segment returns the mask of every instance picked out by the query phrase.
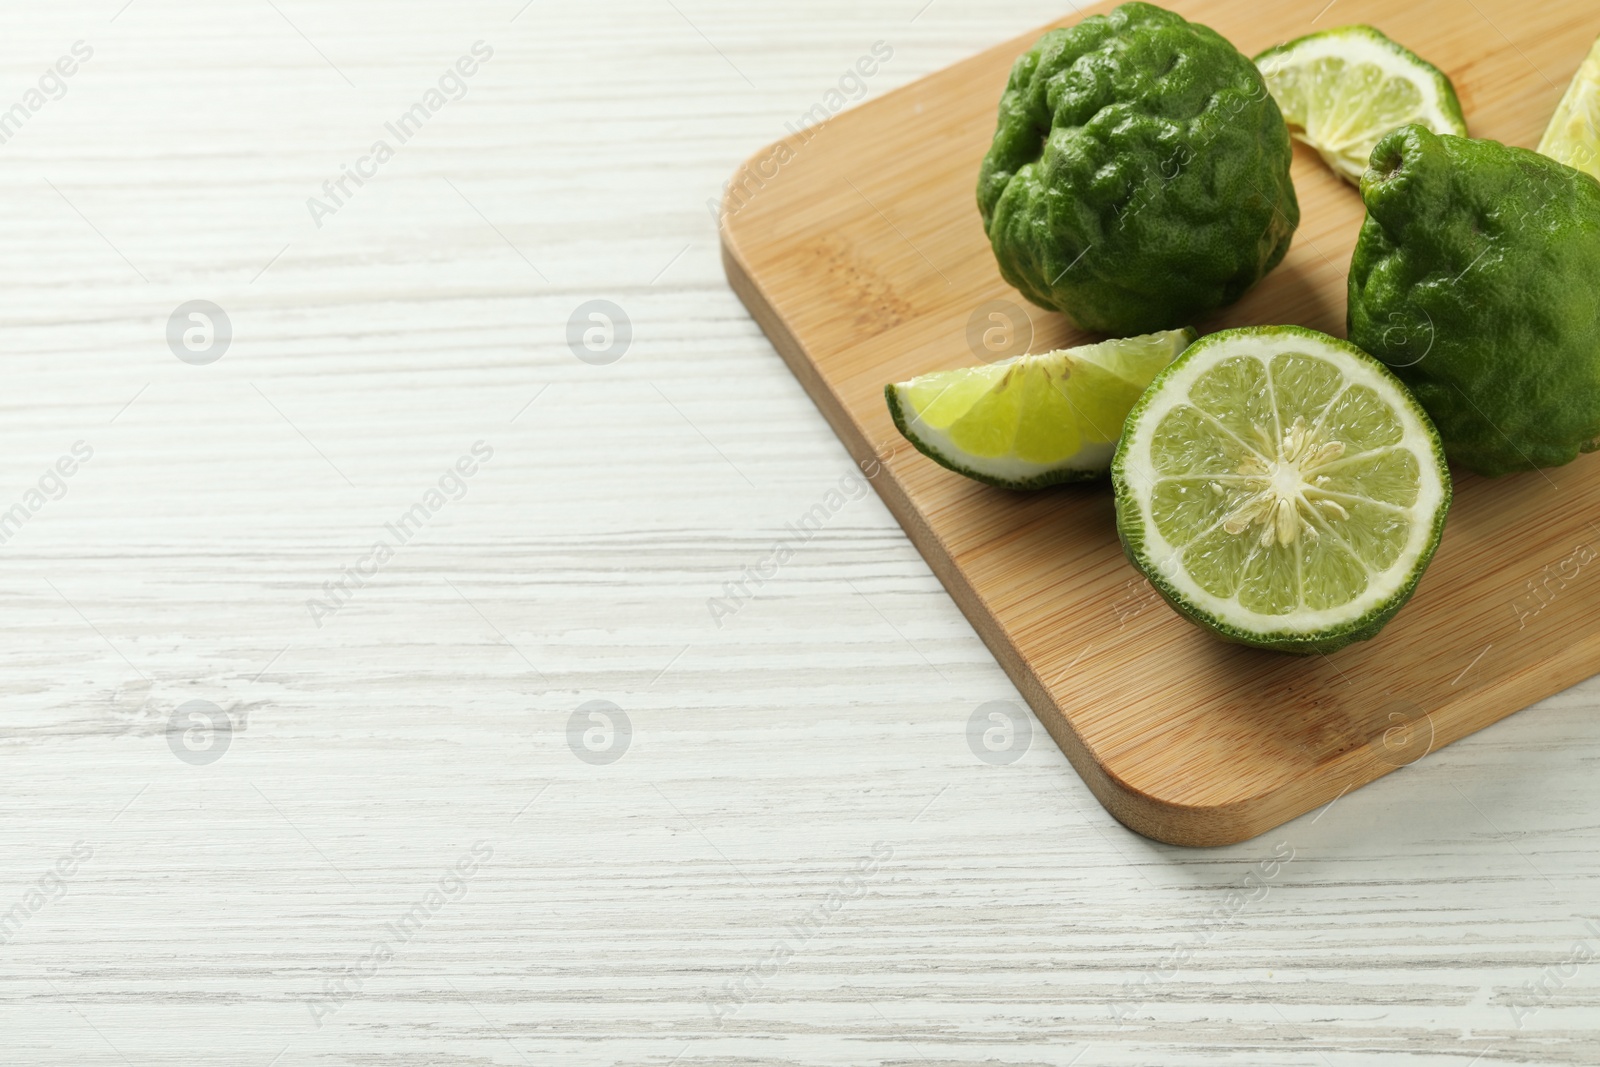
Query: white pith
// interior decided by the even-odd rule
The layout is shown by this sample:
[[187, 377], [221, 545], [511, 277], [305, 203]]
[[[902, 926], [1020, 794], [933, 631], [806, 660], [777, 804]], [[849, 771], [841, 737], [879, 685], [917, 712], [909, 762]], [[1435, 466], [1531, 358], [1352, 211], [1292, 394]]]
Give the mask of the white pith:
[[[1101, 473], [1109, 469], [1117, 443], [1094, 443], [1086, 445], [1065, 461], [1049, 464], [1034, 463], [1014, 456], [980, 457], [964, 451], [952, 441], [948, 434], [923, 422], [916, 422], [908, 427], [920, 443], [932, 451], [951, 460], [962, 468], [1001, 481], [1024, 484], [1044, 476], [1069, 471], [1080, 471], [1086, 473]], [[907, 401], [902, 387], [896, 387], [904, 411]]]
[[[1334, 629], [1358, 621], [1393, 599], [1409, 581], [1431, 543], [1438, 514], [1446, 498], [1445, 476], [1433, 450], [1433, 433], [1398, 386], [1376, 369], [1315, 338], [1295, 334], [1278, 337], [1239, 336], [1216, 342], [1191, 355], [1188, 362], [1170, 375], [1126, 429], [1123, 475], [1137, 504], [1146, 562], [1182, 599], [1233, 628], [1260, 635], [1290, 637]], [[1284, 615], [1268, 615], [1246, 609], [1235, 597], [1222, 598], [1209, 593], [1190, 577], [1182, 563], [1183, 553], [1163, 537], [1152, 515], [1153, 486], [1163, 477], [1155, 471], [1152, 454], [1153, 433], [1168, 413], [1187, 404], [1191, 389], [1200, 377], [1226, 359], [1247, 355], [1261, 361], [1265, 372], [1273, 357], [1290, 353], [1327, 357], [1343, 374], [1346, 386], [1365, 385], [1386, 402], [1402, 425], [1401, 445], [1416, 457], [1420, 474], [1418, 499], [1409, 507], [1394, 509], [1405, 513], [1411, 525], [1407, 542], [1391, 566], [1380, 573], [1368, 569], [1368, 587], [1351, 602], [1332, 609], [1318, 610], [1302, 607]], [[1257, 531], [1245, 529], [1239, 536], [1251, 536]]]
[[[1365, 34], [1334, 34], [1310, 38], [1289, 50], [1269, 57], [1261, 62], [1260, 69], [1269, 82], [1280, 71], [1326, 59], [1339, 59], [1350, 65], [1374, 65], [1386, 76], [1415, 85], [1423, 97], [1423, 113], [1413, 119], [1437, 133], [1466, 134], [1460, 122], [1444, 110], [1437, 77], [1432, 71], [1418, 66], [1380, 41]], [[1341, 138], [1332, 139], [1327, 136], [1328, 131], [1311, 129], [1311, 116], [1306, 116], [1306, 131], [1293, 136], [1318, 150], [1329, 164], [1348, 180], [1359, 181], [1369, 161], [1356, 149], [1364, 147], [1368, 150], [1388, 131], [1357, 130]]]

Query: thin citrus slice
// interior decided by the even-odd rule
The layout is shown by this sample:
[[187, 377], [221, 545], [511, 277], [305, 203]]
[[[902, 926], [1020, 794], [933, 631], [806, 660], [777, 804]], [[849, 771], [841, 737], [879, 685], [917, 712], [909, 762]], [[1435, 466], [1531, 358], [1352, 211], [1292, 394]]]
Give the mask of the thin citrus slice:
[[936, 372], [886, 387], [885, 394], [896, 427], [920, 452], [951, 470], [990, 485], [1013, 489], [1036, 489], [1065, 482], [1090, 480], [1106, 474], [1128, 413], [1153, 378], [1196, 339], [1195, 331], [1184, 329], [1019, 357], [989, 365]]
[[1420, 124], [1439, 134], [1467, 135], [1467, 128], [1453, 84], [1444, 73], [1372, 27], [1357, 25], [1315, 33], [1265, 51], [1255, 59], [1294, 136], [1313, 147], [1336, 172], [1356, 185], [1366, 171], [1374, 146], [1388, 133], [1405, 125]]
[[1453, 492], [1438, 433], [1418, 403], [1386, 366], [1346, 342], [1297, 326], [1229, 330], [1203, 338], [1159, 376], [1129, 416], [1113, 467], [1119, 532], [1128, 556], [1181, 615], [1227, 639], [1280, 651], [1326, 653], [1375, 636], [1409, 599], [1439, 542]]
[[1600, 179], [1600, 40], [1597, 40], [1569, 87], [1538, 147], [1540, 153]]

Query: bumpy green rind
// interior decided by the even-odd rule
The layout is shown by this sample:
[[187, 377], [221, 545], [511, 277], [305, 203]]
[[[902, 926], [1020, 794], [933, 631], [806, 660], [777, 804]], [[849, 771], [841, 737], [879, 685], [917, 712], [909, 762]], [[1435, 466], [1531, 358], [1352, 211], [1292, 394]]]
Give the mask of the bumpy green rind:
[[1154, 332], [1184, 325], [1238, 299], [1285, 257], [1301, 215], [1289, 172], [1292, 150], [1288, 129], [1256, 66], [1216, 32], [1149, 3], [1127, 3], [1111, 12], [1047, 34], [1014, 65], [1001, 105], [997, 132], [981, 171], [977, 201], [1004, 278], [1037, 305], [1066, 313], [1079, 327], [1120, 336]]
[[[1126, 432], [1113, 458], [1112, 471], [1118, 534], [1126, 555], [1174, 610], [1191, 622], [1225, 640], [1257, 648], [1302, 655], [1330, 654], [1355, 643], [1375, 638], [1412, 597], [1441, 540], [1453, 497], [1453, 486], [1437, 429], [1430, 434], [1433, 452], [1441, 474], [1443, 498], [1427, 544], [1408, 582], [1388, 601], [1345, 625], [1306, 635], [1260, 633], [1239, 629], [1184, 598], [1146, 549], [1138, 503], [1126, 474]], [[1302, 327], [1253, 327], [1220, 332], [1200, 340], [1159, 374], [1130, 413], [1126, 425], [1134, 425], [1170, 376], [1191, 359], [1200, 358], [1216, 343], [1238, 335], [1304, 335], [1335, 346], [1393, 378], [1393, 374], [1369, 354], [1344, 341]], [[1398, 390], [1426, 427], [1434, 428], [1427, 414], [1404, 387]]]
[[916, 450], [939, 465], [965, 477], [997, 488], [1020, 491], [1032, 491], [1065, 484], [1102, 481], [1108, 472], [1067, 469], [1046, 473], [1031, 479], [1012, 481], [993, 477], [964, 467], [927, 447], [918, 437], [908, 431], [908, 421], [892, 385], [885, 385], [885, 394], [890, 414], [897, 429]]
[[1361, 187], [1368, 211], [1349, 275], [1349, 339], [1388, 364], [1412, 390], [1435, 421], [1451, 460], [1488, 477], [1569, 463], [1600, 439], [1600, 303], [1594, 292], [1600, 273], [1600, 182], [1532, 151], [1435, 133], [1408, 125], [1379, 142]]

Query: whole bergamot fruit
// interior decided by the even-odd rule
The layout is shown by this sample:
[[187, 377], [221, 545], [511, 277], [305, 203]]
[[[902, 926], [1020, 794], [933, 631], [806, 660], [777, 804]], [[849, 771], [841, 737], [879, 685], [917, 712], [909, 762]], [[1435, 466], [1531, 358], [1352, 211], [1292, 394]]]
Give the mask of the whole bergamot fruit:
[[1494, 142], [1435, 134], [1420, 126], [1406, 126], [1379, 141], [1360, 187], [1369, 212], [1355, 251], [1349, 279], [1349, 337], [1353, 343], [1387, 363], [1409, 385], [1440, 430], [1449, 459], [1489, 476], [1570, 462], [1600, 439], [1600, 301], [1594, 294], [1600, 274], [1600, 182], [1536, 153]]
[[978, 197], [982, 217], [1004, 277], [1035, 304], [1062, 312], [1083, 328], [1123, 336], [1181, 327], [1240, 297], [1284, 258], [1299, 220], [1299, 208], [1289, 172], [1293, 149], [1286, 125], [1256, 66], [1216, 32], [1149, 3], [1129, 3], [1071, 27], [1050, 32], [1016, 62], [1002, 100], [997, 133], [981, 169]]

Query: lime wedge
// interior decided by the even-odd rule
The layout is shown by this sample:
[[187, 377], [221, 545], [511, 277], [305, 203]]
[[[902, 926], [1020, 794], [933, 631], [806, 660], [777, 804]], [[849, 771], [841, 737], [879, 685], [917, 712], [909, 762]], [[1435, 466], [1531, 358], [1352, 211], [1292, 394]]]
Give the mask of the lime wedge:
[[990, 365], [932, 373], [885, 388], [889, 410], [899, 431], [922, 453], [951, 470], [990, 485], [1013, 489], [1037, 489], [1064, 482], [1089, 480], [1106, 474], [1128, 413], [1153, 378], [1196, 339], [1195, 331], [1184, 329], [1015, 358]]
[[1597, 40], [1569, 87], [1538, 147], [1540, 153], [1600, 179], [1600, 40]]
[[1422, 408], [1388, 368], [1348, 343], [1298, 326], [1229, 330], [1200, 340], [1159, 376], [1129, 416], [1113, 468], [1119, 531], [1129, 558], [1183, 616], [1229, 640], [1285, 652], [1326, 653], [1375, 636], [1409, 599], [1439, 542], [1453, 492], [1440, 439]]
[[1316, 149], [1337, 173], [1358, 185], [1378, 141], [1395, 129], [1417, 123], [1439, 134], [1467, 135], [1466, 123], [1452, 83], [1444, 73], [1372, 27], [1359, 24], [1305, 36], [1262, 53], [1255, 59], [1294, 136]]

